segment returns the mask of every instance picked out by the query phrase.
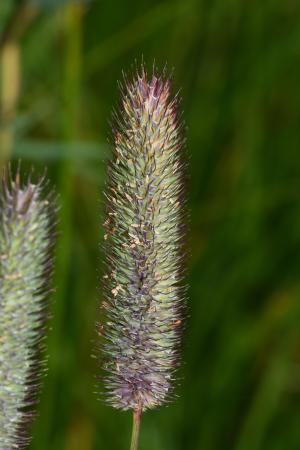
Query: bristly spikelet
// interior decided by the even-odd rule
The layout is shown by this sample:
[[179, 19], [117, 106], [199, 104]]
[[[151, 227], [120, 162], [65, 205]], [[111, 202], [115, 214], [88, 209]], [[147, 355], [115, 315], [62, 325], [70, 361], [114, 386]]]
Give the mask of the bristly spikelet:
[[38, 184], [32, 184], [30, 178], [23, 186], [20, 181], [19, 170], [14, 180], [9, 174], [4, 174], [2, 186], [0, 212], [0, 446], [1, 450], [21, 449], [27, 445], [28, 441], [27, 425], [32, 416], [32, 404], [36, 399], [38, 383], [43, 367], [39, 361], [46, 314], [47, 298], [52, 270], [53, 222], [53, 201], [52, 196], [44, 197], [42, 193], [44, 183], [42, 179]]
[[185, 202], [183, 181], [184, 163], [182, 155], [183, 139], [177, 111], [178, 107], [178, 97], [171, 98], [170, 80], [164, 76], [148, 75], [143, 67], [132, 82], [125, 81], [122, 93], [121, 110], [114, 118], [114, 141], [113, 158], [109, 166], [106, 193], [107, 202], [105, 226], [104, 246], [107, 271], [104, 277], [104, 303], [105, 319], [100, 329], [105, 339], [103, 344], [106, 392], [108, 403], [119, 409], [141, 411], [163, 404], [169, 399], [173, 389], [174, 376], [177, 369], [185, 300], [185, 288], [182, 284], [184, 274], [183, 259], [183, 250]]

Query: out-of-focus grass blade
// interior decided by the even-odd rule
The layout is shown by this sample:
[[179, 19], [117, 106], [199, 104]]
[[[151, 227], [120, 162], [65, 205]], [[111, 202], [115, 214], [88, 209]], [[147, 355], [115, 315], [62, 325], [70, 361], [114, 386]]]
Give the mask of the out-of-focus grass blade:
[[241, 433], [240, 439], [236, 448], [238, 450], [258, 450], [263, 448], [263, 440], [269, 424], [277, 413], [281, 398], [288, 382], [292, 367], [289, 355], [288, 349], [284, 348], [274, 355], [273, 359], [270, 363], [270, 366], [262, 378], [261, 382], [254, 397], [253, 404], [250, 409], [249, 414], [246, 418], [244, 428]]
[[36, 140], [29, 140], [20, 140], [15, 142], [13, 152], [13, 158], [25, 158], [42, 161], [67, 160], [72, 160], [76, 161], [81, 160], [101, 160], [107, 156], [107, 146], [104, 144], [100, 144], [92, 142], [78, 142], [70, 143]]
[[0, 13], [0, 36], [2, 32], [9, 14], [11, 10], [13, 3], [12, 1], [8, 0], [4, 2], [1, 2]]
[[90, 3], [91, 0], [32, 0], [28, 2], [30, 3], [30, 4], [41, 9], [44, 8], [60, 7], [71, 3], [78, 4], [82, 4], [86, 3], [86, 4]]
[[34, 105], [30, 112], [26, 112], [25, 114], [19, 113], [14, 119], [11, 123], [10, 126], [17, 140], [21, 140], [26, 135], [28, 135], [33, 128], [41, 123], [46, 120], [48, 120], [48, 116], [50, 116], [56, 105], [51, 103], [51, 99], [47, 100], [47, 102], [37, 102], [37, 105]]
[[152, 33], [156, 32], [167, 23], [171, 22], [183, 14], [192, 10], [191, 7], [191, 2], [183, 2], [170, 2], [160, 3], [156, 6], [148, 11], [142, 16], [134, 19], [127, 25], [117, 33], [116, 33], [94, 47], [87, 55], [85, 60], [86, 74], [90, 74], [97, 70], [101, 69], [115, 58], [134, 45], [145, 38]]

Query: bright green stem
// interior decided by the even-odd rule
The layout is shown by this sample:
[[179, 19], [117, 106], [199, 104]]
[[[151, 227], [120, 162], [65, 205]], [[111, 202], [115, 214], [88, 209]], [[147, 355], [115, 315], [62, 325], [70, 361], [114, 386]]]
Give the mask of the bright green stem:
[[138, 450], [139, 435], [140, 429], [141, 416], [142, 412], [140, 408], [139, 410], [135, 410], [133, 413], [133, 421], [132, 434], [130, 450]]

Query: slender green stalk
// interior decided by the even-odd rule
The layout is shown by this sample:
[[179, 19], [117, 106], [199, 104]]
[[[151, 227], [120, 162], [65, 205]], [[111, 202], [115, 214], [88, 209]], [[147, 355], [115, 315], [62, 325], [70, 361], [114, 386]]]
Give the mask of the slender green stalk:
[[[34, 449], [40, 449], [41, 443], [51, 440], [51, 432], [55, 418], [55, 399], [57, 394], [56, 390], [63, 366], [62, 361], [64, 357], [64, 353], [70, 351], [63, 346], [68, 344], [63, 337], [65, 331], [64, 322], [68, 313], [66, 304], [63, 300], [67, 295], [69, 288], [73, 234], [74, 194], [75, 190], [74, 185], [74, 167], [72, 153], [74, 147], [67, 145], [64, 149], [64, 156], [58, 168], [58, 188], [63, 206], [60, 212], [60, 227], [63, 231], [58, 240], [56, 263], [56, 276], [55, 281], [56, 289], [53, 313], [55, 317], [55, 328], [51, 334], [49, 345], [51, 354], [56, 355], [48, 361], [51, 368], [47, 382], [47, 396], [42, 405], [43, 414], [47, 414], [49, 420], [43, 422], [41, 427], [37, 430], [38, 434]], [[63, 72], [61, 91], [64, 106], [61, 110], [60, 124], [62, 124], [61, 133], [62, 138], [65, 142], [70, 143], [78, 139], [80, 135], [80, 99], [82, 36], [82, 21], [83, 5], [78, 2], [72, 2], [65, 5], [58, 13], [57, 20], [62, 20], [61, 25], [64, 31], [63, 52], [63, 62], [62, 66]], [[60, 348], [60, 352], [56, 349]]]
[[140, 409], [133, 411], [133, 415], [132, 434], [130, 450], [137, 450], [138, 448], [139, 439], [140, 427], [142, 410]]

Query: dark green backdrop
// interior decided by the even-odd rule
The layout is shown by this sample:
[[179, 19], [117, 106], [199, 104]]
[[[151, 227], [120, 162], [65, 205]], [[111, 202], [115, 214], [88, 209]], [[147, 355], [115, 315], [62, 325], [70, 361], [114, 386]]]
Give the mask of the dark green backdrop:
[[183, 352], [184, 360], [177, 400], [169, 407], [144, 414], [140, 450], [300, 450], [300, 52], [300, 3], [296, 0], [151, 0], [112, 0], [75, 3], [58, 0], [35, 0], [30, 7], [24, 1], [2, 0], [0, 5], [1, 65], [1, 165], [9, 158], [22, 158], [24, 169], [33, 163], [38, 172], [46, 166], [60, 196], [60, 235], [57, 249], [56, 292], [52, 308], [53, 318], [48, 338], [49, 370], [44, 385], [30, 450], [126, 450], [129, 446], [131, 415], [113, 410], [98, 401], [95, 393], [96, 361], [91, 358], [95, 324], [101, 300], [100, 278], [101, 268], [101, 194], [105, 178], [105, 162], [109, 156], [107, 140], [111, 110], [117, 99], [117, 83], [123, 69], [128, 72], [136, 59], [151, 67], [154, 59], [160, 68], [166, 63], [174, 72], [175, 89], [181, 88], [188, 141], [189, 166], [190, 250], [188, 282], [190, 286], [189, 317]]

